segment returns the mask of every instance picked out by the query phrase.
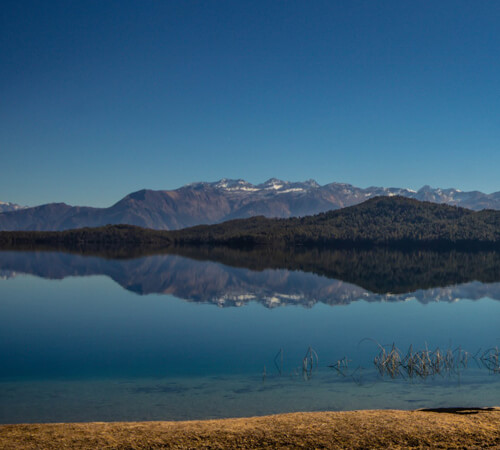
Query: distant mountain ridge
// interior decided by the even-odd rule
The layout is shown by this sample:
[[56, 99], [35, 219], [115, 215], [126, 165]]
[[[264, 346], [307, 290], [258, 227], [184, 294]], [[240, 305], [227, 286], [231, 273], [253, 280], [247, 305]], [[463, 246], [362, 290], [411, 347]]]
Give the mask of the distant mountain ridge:
[[292, 182], [273, 178], [257, 186], [244, 180], [223, 179], [216, 182], [198, 182], [189, 184], [174, 190], [141, 190], [128, 195], [109, 208], [100, 208], [72, 206], [62, 203], [53, 203], [30, 208], [14, 207], [10, 209], [1, 205], [13, 205], [0, 202], [0, 230], [52, 230], [57, 231], [75, 228], [100, 226], [108, 224], [127, 224], [162, 230], [173, 230], [203, 224], [214, 224], [233, 219], [250, 217], [258, 215], [281, 218], [311, 215], [358, 204], [376, 196], [400, 196], [420, 200], [459, 206], [475, 210], [488, 209], [500, 209], [500, 192], [485, 194], [479, 191], [463, 192], [457, 189], [436, 189], [426, 186], [417, 191], [403, 188], [388, 188], [378, 187], [360, 188], [344, 183], [332, 183], [321, 186], [316, 181]]

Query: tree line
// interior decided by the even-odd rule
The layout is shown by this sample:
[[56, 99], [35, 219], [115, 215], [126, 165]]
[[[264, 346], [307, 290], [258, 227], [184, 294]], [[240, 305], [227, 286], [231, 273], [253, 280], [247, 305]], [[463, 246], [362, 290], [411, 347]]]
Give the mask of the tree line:
[[280, 247], [316, 246], [341, 248], [383, 246], [400, 248], [413, 247], [436, 249], [443, 248], [481, 249], [500, 248], [500, 211], [486, 210], [477, 212], [452, 206], [419, 201], [402, 197], [378, 197], [355, 206], [311, 216], [282, 219], [269, 219], [261, 216], [235, 220], [213, 225], [204, 225], [173, 231], [152, 230], [128, 225], [110, 225], [103, 227], [50, 232], [22, 231], [0, 233], [0, 244], [3, 248], [37, 244], [78, 246], [91, 245], [155, 248], [183, 245], [223, 245], [235, 247], [269, 246]]

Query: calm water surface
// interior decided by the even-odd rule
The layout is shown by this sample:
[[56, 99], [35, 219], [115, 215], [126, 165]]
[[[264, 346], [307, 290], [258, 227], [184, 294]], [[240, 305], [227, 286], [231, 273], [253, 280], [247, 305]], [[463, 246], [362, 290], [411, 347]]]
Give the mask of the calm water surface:
[[[286, 264], [272, 264], [272, 268], [250, 267], [239, 257], [232, 264], [174, 255], [160, 255], [121, 259], [48, 252], [1, 252], [0, 259], [0, 423], [65, 421], [184, 419], [244, 416], [295, 411], [462, 406], [491, 406], [500, 404], [500, 374], [479, 359], [487, 350], [500, 345], [500, 286], [494, 259], [487, 274], [461, 278], [454, 284], [448, 284], [460, 270], [452, 263], [442, 284], [427, 275], [413, 279], [418, 271], [412, 261], [409, 278], [389, 282], [390, 290], [376, 277], [367, 276], [365, 264], [358, 275], [346, 269], [344, 279], [325, 275], [325, 267], [314, 269], [303, 263], [304, 271]], [[409, 348], [453, 350], [456, 358], [454, 368], [427, 376], [381, 375], [373, 362], [383, 344], [389, 352], [394, 342], [403, 356]], [[311, 346], [319, 360], [304, 370], [303, 359]], [[340, 371], [328, 367], [346, 356], [349, 365]], [[457, 357], [459, 347], [470, 354], [467, 363]], [[482, 254], [475, 263], [487, 265], [490, 260]], [[375, 264], [373, 271], [395, 272]]]

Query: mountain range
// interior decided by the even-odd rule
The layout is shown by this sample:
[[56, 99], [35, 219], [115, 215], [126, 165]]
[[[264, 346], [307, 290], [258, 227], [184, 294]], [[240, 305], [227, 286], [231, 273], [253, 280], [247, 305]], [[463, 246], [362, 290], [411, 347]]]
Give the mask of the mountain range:
[[53, 203], [27, 208], [10, 203], [0, 203], [0, 230], [50, 230], [57, 231], [85, 227], [94, 227], [110, 224], [127, 224], [162, 230], [173, 230], [203, 224], [214, 224], [233, 219], [262, 215], [268, 217], [284, 218], [311, 215], [358, 204], [376, 196], [401, 196], [419, 200], [459, 206], [475, 210], [488, 209], [500, 209], [500, 192], [486, 194], [478, 191], [464, 192], [457, 189], [442, 189], [425, 186], [418, 191], [402, 188], [389, 188], [377, 187], [361, 188], [342, 183], [332, 183], [321, 186], [313, 180], [302, 182], [289, 182], [273, 178], [261, 184], [255, 185], [240, 179], [236, 180], [225, 179], [215, 182], [201, 182], [189, 184], [174, 190], [141, 190], [128, 195], [110, 207], [102, 208], [71, 206], [64, 203]]
[[417, 200], [400, 196], [381, 196], [369, 199], [357, 205], [308, 216], [284, 218], [269, 218], [258, 216], [242, 219], [229, 220], [219, 224], [201, 225], [175, 230], [156, 230], [133, 225], [121, 224], [56, 231], [0, 231], [0, 248], [5, 249], [18, 249], [42, 245], [48, 248], [101, 248], [106, 247], [138, 249], [151, 252], [181, 246], [227, 246], [235, 248], [270, 247], [279, 248], [366, 248], [425, 249], [500, 250], [500, 210], [473, 211], [465, 208]]

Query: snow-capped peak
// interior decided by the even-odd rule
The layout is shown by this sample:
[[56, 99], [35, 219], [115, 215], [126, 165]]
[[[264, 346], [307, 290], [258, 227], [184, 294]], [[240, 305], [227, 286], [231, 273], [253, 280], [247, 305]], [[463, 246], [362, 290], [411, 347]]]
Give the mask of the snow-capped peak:
[[263, 189], [267, 189], [278, 190], [282, 188], [289, 183], [275, 178], [272, 178], [257, 186], [258, 187]]
[[308, 186], [309, 187], [314, 188], [318, 188], [321, 186], [315, 181], [317, 180], [312, 179], [308, 179], [303, 184]]
[[26, 208], [27, 207], [23, 206], [13, 203], [9, 202], [4, 202], [0, 201], [0, 212], [4, 212], [15, 211]]

